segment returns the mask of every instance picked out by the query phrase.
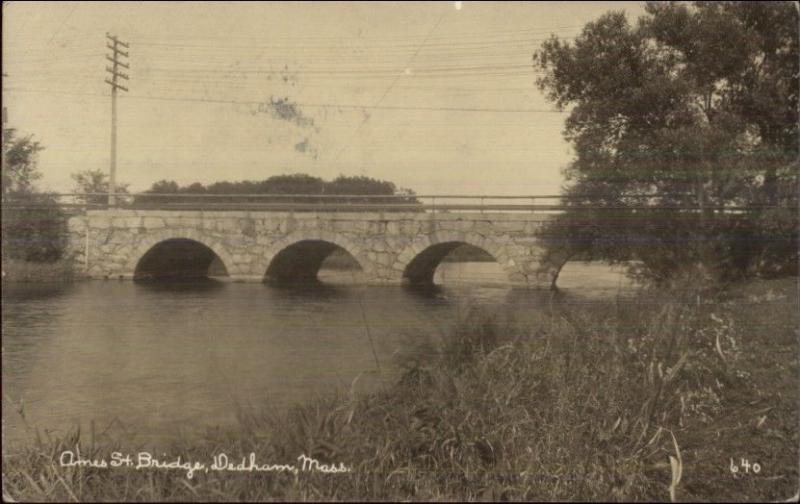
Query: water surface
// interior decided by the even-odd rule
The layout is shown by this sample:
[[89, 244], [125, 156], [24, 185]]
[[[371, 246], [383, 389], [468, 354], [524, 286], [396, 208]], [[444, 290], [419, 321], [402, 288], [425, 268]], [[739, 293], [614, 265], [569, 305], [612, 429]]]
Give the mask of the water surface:
[[[503, 275], [495, 263], [453, 263], [440, 266], [435, 280], [445, 286], [432, 289], [363, 286], [350, 282], [346, 272], [321, 271], [322, 285], [295, 288], [213, 281], [185, 283], [138, 283], [127, 281], [96, 281], [70, 284], [5, 286], [3, 292], [3, 358], [2, 377], [4, 442], [28, 440], [35, 429], [61, 436], [79, 424], [86, 429], [91, 421], [135, 432], [139, 441], [158, 444], [179, 434], [188, 435], [209, 427], [234, 423], [238, 409], [252, 410], [268, 406], [279, 408], [336, 389], [370, 390], [379, 384], [378, 366], [388, 382], [400, 372], [395, 357], [436, 334], [444, 333], [455, 320], [475, 305], [517, 314], [522, 321], [547, 304], [549, 293], [511, 289], [502, 285]], [[620, 271], [597, 265], [575, 263], [567, 266], [559, 283], [572, 298], [590, 302], [631, 290]]]

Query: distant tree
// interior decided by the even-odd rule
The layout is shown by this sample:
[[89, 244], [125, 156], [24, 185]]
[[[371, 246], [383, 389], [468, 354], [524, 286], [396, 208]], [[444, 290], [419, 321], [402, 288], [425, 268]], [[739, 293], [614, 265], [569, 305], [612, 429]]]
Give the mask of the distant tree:
[[[161, 180], [155, 183], [145, 193], [193, 195], [209, 194], [214, 195], [241, 195], [245, 194], [262, 195], [297, 195], [297, 197], [268, 199], [260, 197], [252, 201], [266, 202], [271, 200], [277, 202], [318, 203], [320, 199], [303, 197], [302, 195], [404, 195], [409, 197], [401, 200], [394, 199], [390, 201], [411, 203], [416, 202], [413, 191], [406, 189], [397, 189], [394, 183], [364, 176], [349, 176], [341, 175], [332, 181], [328, 181], [306, 174], [277, 175], [261, 181], [220, 181], [205, 186], [199, 183], [194, 183], [184, 187], [180, 186], [174, 181]], [[183, 196], [179, 198], [140, 195], [135, 198], [136, 203], [179, 201], [186, 203], [195, 203], [210, 200], [203, 198], [195, 198]], [[363, 202], [385, 202], [390, 200], [369, 198]], [[244, 202], [241, 198], [230, 199], [230, 202]], [[225, 202], [226, 198], [215, 198], [214, 202]], [[325, 199], [328, 203], [338, 201], [335, 199]], [[85, 185], [92, 186], [91, 180]], [[101, 174], [93, 174], [96, 178]]]
[[153, 184], [150, 189], [144, 192], [168, 194], [178, 193], [180, 189], [178, 184], [174, 181], [161, 180]]
[[182, 189], [182, 193], [183, 192], [190, 194], [202, 194], [207, 192], [206, 187], [199, 183], [193, 183], [186, 187]]
[[340, 175], [331, 182], [325, 184], [325, 194], [331, 194], [354, 195], [394, 195], [397, 189], [394, 183], [388, 181], [380, 180], [364, 176], [350, 176]]
[[279, 175], [271, 177], [261, 183], [261, 189], [264, 193], [273, 194], [322, 194], [325, 183], [323, 179], [309, 175], [297, 173], [289, 175]]
[[[549, 253], [557, 262], [576, 255], [614, 261], [634, 259], [640, 264], [638, 272], [649, 280], [667, 281], [678, 269], [689, 266], [715, 279], [733, 278], [754, 271], [796, 271], [797, 253], [786, 240], [798, 236], [794, 210], [773, 208], [739, 217], [720, 216], [709, 206], [797, 206], [798, 155], [798, 5], [787, 2], [697, 2], [693, 4], [652, 2], [634, 27], [629, 24], [623, 12], [611, 12], [586, 25], [574, 42], [551, 37], [534, 56], [534, 66], [543, 73], [537, 84], [559, 108], [571, 108], [564, 132], [577, 154], [566, 170], [570, 210], [544, 229]], [[634, 210], [635, 206], [701, 206], [702, 212], [670, 212]], [[782, 228], [767, 237], [758, 229], [769, 222]]]
[[[109, 192], [109, 185], [108, 174], [101, 170], [93, 170], [87, 169], [71, 175], [74, 183], [74, 192], [78, 194], [86, 194], [87, 196], [80, 197], [82, 201], [92, 204], [108, 204], [108, 196], [100, 194]], [[116, 189], [116, 193], [121, 194], [128, 194], [128, 184], [121, 183], [117, 183]]]
[[[340, 175], [331, 182], [326, 182], [324, 189], [325, 194], [334, 195], [367, 195], [371, 196], [392, 195], [396, 194], [397, 189], [394, 183], [363, 176], [350, 176]], [[389, 203], [394, 201], [390, 199], [376, 198], [364, 198], [360, 203]], [[334, 202], [338, 200], [327, 200], [330, 202]]]
[[[145, 193], [166, 194], [177, 194], [182, 191], [176, 181], [161, 180], [152, 184], [151, 188], [143, 192]], [[174, 200], [174, 198], [166, 198], [159, 196], [158, 197], [154, 196], [150, 197], [146, 196], [136, 196], [134, 199], [134, 204], [166, 202], [170, 202]]]

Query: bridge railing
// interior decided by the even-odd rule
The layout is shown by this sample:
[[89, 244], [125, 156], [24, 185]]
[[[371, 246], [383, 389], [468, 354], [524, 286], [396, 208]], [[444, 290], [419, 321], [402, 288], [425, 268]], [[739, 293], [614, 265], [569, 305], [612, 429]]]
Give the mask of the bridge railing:
[[97, 209], [209, 210], [298, 211], [360, 212], [365, 211], [447, 213], [456, 212], [523, 212], [560, 213], [567, 209], [584, 208], [588, 210], [628, 210], [633, 209], [691, 211], [711, 210], [726, 212], [743, 212], [773, 207], [729, 204], [722, 206], [701, 206], [663, 202], [686, 200], [688, 195], [628, 195], [617, 199], [625, 202], [581, 207], [575, 204], [587, 198], [579, 195], [341, 195], [315, 194], [193, 194], [151, 193], [115, 194], [115, 204], [110, 205], [108, 193], [49, 193], [20, 196], [3, 195], [2, 208], [37, 208], [54, 204], [62, 208], [77, 211]]

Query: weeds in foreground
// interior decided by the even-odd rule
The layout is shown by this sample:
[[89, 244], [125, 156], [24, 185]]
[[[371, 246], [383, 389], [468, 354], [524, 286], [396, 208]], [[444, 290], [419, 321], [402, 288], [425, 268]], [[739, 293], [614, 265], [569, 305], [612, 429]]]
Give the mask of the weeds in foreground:
[[[338, 394], [280, 413], [242, 414], [239, 429], [210, 429], [202, 439], [175, 443], [169, 456], [204, 461], [222, 452], [239, 457], [254, 452], [259, 460], [283, 463], [304, 454], [326, 462], [347, 464], [353, 471], [345, 474], [198, 474], [190, 481], [183, 472], [60, 468], [57, 454], [66, 449], [79, 449], [89, 456], [106, 456], [120, 445], [110, 440], [99, 443], [81, 433], [59, 440], [41, 439], [22, 453], [3, 455], [3, 495], [14, 500], [399, 500], [782, 500], [796, 493], [798, 482], [797, 383], [796, 304], [782, 297], [741, 297], [699, 302], [692, 296], [666, 300], [656, 312], [645, 311], [654, 304], [625, 304], [569, 313], [557, 306], [533, 329], [527, 330], [499, 315], [471, 311], [442, 338], [434, 339], [401, 356], [404, 373], [395, 385], [369, 395]], [[731, 461], [744, 458], [759, 463], [764, 472], [748, 475], [731, 473]]]

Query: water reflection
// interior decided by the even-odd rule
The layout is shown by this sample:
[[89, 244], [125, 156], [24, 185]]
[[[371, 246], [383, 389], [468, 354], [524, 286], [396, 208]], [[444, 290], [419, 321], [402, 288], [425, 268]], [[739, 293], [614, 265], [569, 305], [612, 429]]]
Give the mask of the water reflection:
[[[241, 284], [210, 279], [186, 282], [93, 282], [54, 286], [23, 286], [3, 290], [3, 396], [14, 403], [24, 399], [27, 424], [61, 433], [78, 424], [86, 427], [92, 419], [103, 425], [115, 419], [148, 443], [166, 442], [179, 432], [185, 433], [234, 422], [238, 411], [244, 407], [283, 407], [337, 387], [349, 388], [357, 376], [359, 390], [367, 390], [380, 384], [372, 346], [387, 380], [400, 373], [396, 357], [446, 333], [454, 322], [475, 306], [530, 319], [551, 301], [551, 293], [479, 284], [421, 287], [371, 286], [323, 283], [294, 285]], [[26, 440], [31, 433], [13, 408], [3, 408], [4, 441]], [[607, 285], [588, 272], [579, 283]], [[337, 275], [324, 273], [319, 276], [327, 280]], [[472, 272], [481, 277], [480, 264]]]
[[[66, 283], [36, 283], [34, 284], [4, 284], [2, 289], [3, 291], [3, 298], [12, 298], [16, 300], [29, 302], [43, 300], [60, 297], [74, 288], [76, 284]], [[5, 304], [3, 304], [3, 314], [5, 314]]]
[[134, 282], [137, 287], [146, 291], [157, 293], [195, 293], [212, 292], [224, 288], [227, 282], [223, 280], [205, 277], [197, 278], [185, 278], [171, 279], [170, 281], [150, 280], [137, 280]]
[[422, 300], [430, 301], [431, 300], [446, 300], [447, 298], [445, 288], [439, 285], [433, 284], [420, 284], [406, 283], [401, 286], [402, 290], [410, 296]]
[[356, 288], [319, 281], [308, 281], [304, 282], [272, 283], [265, 284], [265, 288], [272, 290], [278, 296], [285, 297], [287, 300], [300, 302], [311, 301], [330, 301], [343, 300], [351, 298], [359, 291]]

